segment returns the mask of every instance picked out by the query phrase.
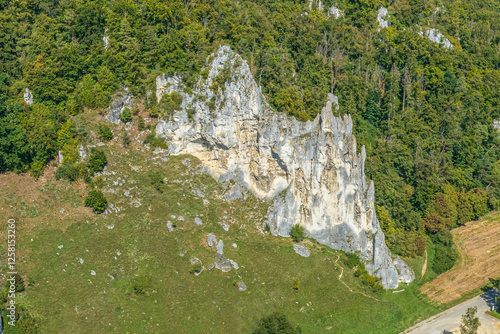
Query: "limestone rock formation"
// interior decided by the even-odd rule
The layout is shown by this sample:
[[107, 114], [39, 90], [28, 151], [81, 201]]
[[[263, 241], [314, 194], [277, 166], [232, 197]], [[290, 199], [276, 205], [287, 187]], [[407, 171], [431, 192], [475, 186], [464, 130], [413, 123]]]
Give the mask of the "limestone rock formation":
[[26, 90], [24, 94], [23, 95], [24, 101], [29, 105], [33, 104], [33, 95], [30, 89], [28, 88], [26, 88]]
[[294, 251], [298, 254], [304, 257], [309, 257], [311, 253], [311, 251], [303, 246], [294, 244], [296, 245], [293, 245]]
[[432, 28], [431, 28], [424, 31], [419, 31], [419, 35], [423, 37], [425, 36], [431, 41], [436, 43], [441, 44], [447, 49], [453, 49], [453, 45], [439, 30]]
[[388, 11], [384, 6], [380, 7], [377, 13], [377, 20], [380, 27], [379, 30], [382, 29], [388, 28], [389, 27], [389, 23], [386, 18], [388, 14]]
[[338, 19], [343, 16], [344, 16], [344, 11], [334, 6], [333, 6], [328, 10], [327, 15], [328, 18], [333, 17], [334, 19]]
[[134, 99], [133, 94], [129, 93], [127, 89], [117, 95], [111, 103], [111, 107], [108, 114], [107, 113], [106, 119], [111, 122], [117, 124], [120, 122], [120, 114], [127, 108], [132, 109], [134, 103]]
[[[413, 273], [402, 261], [396, 266], [385, 243], [385, 238], [375, 214], [373, 182], [367, 181], [364, 170], [366, 154], [363, 147], [358, 155], [356, 151], [356, 139], [352, 132], [352, 120], [350, 116], [335, 117], [331, 109], [337, 107], [336, 98], [330, 94], [328, 102], [314, 121], [300, 122], [281, 113], [274, 112], [267, 103], [254, 79], [246, 62], [224, 45], [211, 58], [207, 76], [200, 78], [192, 93], [188, 93], [179, 77], [158, 77], [157, 98], [174, 91], [183, 96], [181, 107], [172, 115], [161, 118], [156, 129], [157, 135], [166, 139], [170, 154], [190, 154], [199, 158], [207, 171], [220, 182], [232, 180], [258, 197], [273, 201], [268, 213], [268, 223], [274, 235], [290, 236], [291, 227], [295, 224], [303, 225], [308, 236], [330, 247], [358, 254], [365, 263], [368, 271], [380, 279], [385, 288], [396, 288], [400, 282], [411, 282], [414, 277]], [[225, 267], [225, 261], [219, 261], [219, 267]]]

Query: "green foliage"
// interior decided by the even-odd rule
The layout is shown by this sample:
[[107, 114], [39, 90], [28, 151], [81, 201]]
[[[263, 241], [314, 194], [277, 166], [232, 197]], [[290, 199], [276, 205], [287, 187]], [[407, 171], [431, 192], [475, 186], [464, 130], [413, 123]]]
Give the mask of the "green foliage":
[[143, 117], [139, 115], [138, 118], [137, 126], [139, 131], [144, 131], [146, 129], [145, 124]]
[[91, 207], [95, 213], [100, 213], [104, 212], [107, 208], [108, 207], [108, 203], [102, 191], [93, 189], [91, 190], [90, 190], [88, 195], [85, 199], [85, 206], [87, 207]]
[[435, 249], [435, 254], [434, 261], [432, 265], [432, 269], [436, 274], [440, 274], [452, 268], [456, 261], [457, 257], [457, 253], [453, 242], [453, 238], [450, 232], [445, 230], [443, 230], [431, 236]]
[[92, 148], [91, 153], [89, 157], [87, 165], [90, 173], [92, 175], [99, 172], [103, 171], [108, 162], [107, 159], [106, 154], [102, 150], [94, 148]]
[[190, 273], [193, 274], [199, 273], [201, 272], [203, 268], [201, 264], [199, 263], [196, 264], [195, 263], [191, 269], [190, 268]]
[[299, 326], [295, 327], [292, 326], [284, 315], [277, 313], [271, 315], [260, 320], [258, 324], [257, 329], [252, 332], [254, 334], [299, 334], [303, 332]]
[[182, 95], [176, 92], [172, 92], [171, 94], [164, 94], [161, 99], [158, 106], [160, 111], [167, 115], [169, 115], [173, 113], [179, 108], [182, 102]]
[[292, 228], [290, 232], [290, 234], [294, 242], [299, 242], [304, 239], [305, 235], [304, 229], [301, 225], [295, 224]]
[[[356, 266], [362, 267], [361, 266], [362, 264], [358, 255], [350, 253], [346, 255], [348, 256], [347, 257], [344, 261], [344, 262], [347, 267], [352, 269], [353, 268]], [[364, 270], [364, 265], [363, 268]]]
[[391, 220], [389, 216], [389, 214], [386, 208], [376, 205], [375, 207], [378, 220], [379, 220], [380, 226], [385, 235], [386, 239], [386, 242], [389, 246], [389, 241], [395, 232], [394, 224]]
[[122, 134], [122, 142], [124, 147], [128, 147], [129, 146], [131, 142], [130, 137], [129, 137], [127, 132], [125, 130]]
[[156, 171], [152, 171], [148, 173], [150, 181], [150, 182], [157, 191], [162, 192], [163, 192], [164, 183], [163, 178], [160, 172]]
[[300, 286], [299, 278], [298, 280], [297, 278], [294, 282], [294, 286], [293, 289], [297, 291], [299, 290]]
[[152, 149], [159, 148], [163, 149], [167, 149], [168, 147], [163, 138], [157, 137], [155, 131], [152, 131], [146, 138], [144, 141], [144, 144], [149, 144]]
[[74, 116], [83, 112], [83, 106], [80, 100], [74, 96], [70, 96], [66, 102], [66, 108], [69, 114], [69, 115]]
[[264, 227], [265, 232], [269, 234], [271, 230], [271, 227], [269, 223], [266, 223]]
[[132, 288], [135, 294], [139, 295], [143, 295], [148, 293], [152, 290], [153, 282], [152, 278], [149, 276], [139, 276], [132, 281]]
[[15, 323], [15, 327], [7, 324], [10, 319], [6, 317], [6, 310], [3, 310], [2, 314], [5, 334], [36, 334], [40, 333], [38, 321], [32, 316], [27, 307], [21, 304], [16, 304]]
[[98, 130], [98, 135], [101, 140], [106, 141], [106, 142], [111, 140], [112, 138], [113, 140], [113, 134], [111, 130], [108, 125], [104, 124], [100, 124]]
[[462, 321], [460, 327], [460, 334], [477, 334], [478, 329], [481, 324], [478, 317], [476, 315], [477, 311], [477, 307], [475, 306], [473, 307], [469, 307], [466, 312], [462, 317]]
[[129, 108], [125, 108], [119, 116], [122, 121], [126, 123], [131, 121], [132, 119], [132, 114], [130, 109]]
[[73, 182], [78, 180], [82, 178], [85, 179], [89, 177], [88, 172], [87, 166], [83, 163], [75, 163], [73, 164], [64, 164], [57, 169], [54, 173], [55, 178], [58, 180], [64, 179]]
[[405, 257], [412, 257], [421, 256], [424, 254], [426, 247], [426, 237], [420, 233], [412, 231], [407, 231], [403, 229], [396, 229], [394, 233], [391, 235], [389, 243], [390, 250], [395, 254]]

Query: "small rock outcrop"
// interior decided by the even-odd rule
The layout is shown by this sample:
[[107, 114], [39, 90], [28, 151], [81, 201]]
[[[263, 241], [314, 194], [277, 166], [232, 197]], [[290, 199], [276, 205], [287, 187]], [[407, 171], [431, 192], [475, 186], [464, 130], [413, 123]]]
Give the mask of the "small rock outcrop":
[[118, 124], [120, 121], [120, 115], [126, 107], [132, 109], [134, 102], [134, 97], [126, 88], [123, 92], [118, 94], [114, 99], [111, 104], [110, 109], [106, 117], [107, 120], [113, 123]]
[[240, 281], [239, 280], [236, 284], [236, 288], [237, 287], [239, 291], [244, 291], [248, 288], [247, 287], [244, 282]]
[[419, 35], [423, 37], [425, 36], [431, 41], [436, 43], [441, 44], [447, 49], [453, 49], [453, 45], [439, 30], [432, 28], [431, 28], [424, 31], [419, 31]]
[[333, 17], [334, 19], [338, 19], [343, 16], [344, 16], [344, 11], [334, 6], [332, 6], [328, 11], [327, 16], [328, 18]]
[[304, 257], [309, 257], [311, 253], [311, 251], [303, 246], [294, 244], [296, 245], [293, 245], [294, 251], [298, 254]]
[[28, 88], [26, 88], [26, 90], [23, 96], [25, 102], [29, 105], [33, 104], [33, 95], [30, 89]]
[[214, 265], [215, 263], [215, 267], [223, 272], [228, 272], [231, 270], [232, 266], [230, 260], [226, 258], [221, 254], [217, 253], [216, 255]]
[[217, 244], [216, 236], [213, 234], [211, 233], [207, 235], [206, 240], [208, 247], [212, 248], [213, 247]]
[[[366, 179], [364, 168], [366, 156], [364, 147], [357, 153], [351, 116], [335, 117], [332, 110], [338, 108], [336, 96], [330, 94], [326, 105], [314, 121], [300, 122], [294, 118], [273, 111], [267, 103], [254, 79], [246, 62], [224, 45], [212, 57], [206, 78], [201, 78], [192, 91], [184, 89], [184, 85], [178, 77], [158, 77], [157, 82], [157, 100], [164, 94], [174, 91], [183, 96], [181, 105], [173, 115], [160, 119], [155, 132], [168, 142], [170, 154], [190, 154], [199, 158], [205, 169], [220, 182], [230, 181], [255, 195], [273, 201], [267, 216], [273, 235], [289, 236], [293, 224], [303, 225], [306, 235], [325, 245], [348, 252], [359, 254], [369, 272], [380, 279], [384, 288], [396, 288], [400, 282], [410, 282], [413, 278], [411, 271], [403, 262], [398, 268], [394, 263], [375, 213], [374, 198], [374, 183]], [[218, 254], [220, 267], [224, 265], [222, 251]], [[226, 199], [240, 198], [238, 192]]]
[[377, 20], [380, 27], [379, 30], [382, 29], [387, 28], [389, 27], [389, 23], [386, 19], [386, 18], [388, 14], [388, 10], [384, 7], [383, 6], [379, 8], [377, 16]]
[[224, 244], [222, 240], [220, 238], [219, 242], [218, 242], [216, 247], [217, 253], [218, 254], [222, 255], [223, 254], [223, 250]]

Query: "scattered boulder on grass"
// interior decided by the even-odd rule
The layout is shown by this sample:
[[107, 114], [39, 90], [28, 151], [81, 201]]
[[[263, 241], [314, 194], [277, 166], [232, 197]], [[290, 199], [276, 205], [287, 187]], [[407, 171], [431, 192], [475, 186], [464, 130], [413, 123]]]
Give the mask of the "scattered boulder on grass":
[[224, 222], [218, 222], [219, 225], [223, 227], [222, 228], [226, 231], [228, 231], [230, 226], [229, 225], [228, 223]]
[[293, 247], [296, 253], [304, 257], [309, 257], [311, 253], [311, 251], [303, 246], [295, 244]]
[[232, 268], [230, 260], [222, 256], [222, 254], [217, 253], [216, 255], [214, 265], [215, 263], [215, 267], [223, 272], [229, 272], [231, 269]]
[[215, 247], [213, 246], [217, 244], [216, 236], [213, 234], [211, 233], [207, 235], [206, 240], [207, 244], [210, 248]]
[[166, 223], [167, 229], [170, 231], [168, 232], [173, 232], [174, 230], [173, 225], [171, 221], [167, 221], [167, 225]]
[[236, 270], [240, 268], [239, 267], [238, 264], [234, 261], [230, 259], [229, 258], [229, 262], [230, 262], [232, 267]]
[[237, 287], [239, 291], [245, 291], [247, 288], [244, 282], [240, 281], [236, 283], [236, 287]]
[[222, 240], [220, 239], [217, 245], [217, 253], [221, 255], [223, 254], [223, 250], [224, 244]]
[[195, 224], [200, 225], [204, 224], [203, 223], [201, 219], [197, 217], [194, 219]]

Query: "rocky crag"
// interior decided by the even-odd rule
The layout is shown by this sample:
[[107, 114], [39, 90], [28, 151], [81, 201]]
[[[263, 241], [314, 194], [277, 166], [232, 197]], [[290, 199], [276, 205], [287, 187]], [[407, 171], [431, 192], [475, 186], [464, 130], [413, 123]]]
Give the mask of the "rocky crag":
[[380, 279], [384, 288], [395, 288], [402, 282], [408, 283], [414, 279], [414, 274], [401, 259], [392, 257], [385, 243], [385, 238], [375, 214], [373, 182], [366, 180], [364, 169], [366, 155], [364, 146], [357, 155], [355, 137], [352, 133], [352, 121], [350, 116], [335, 117], [332, 110], [338, 109], [337, 98], [331, 94], [321, 113], [314, 121], [302, 122], [272, 110], [267, 103], [254, 79], [246, 62], [225, 45], [209, 58], [209, 66], [203, 70], [199, 82], [193, 90], [185, 89], [181, 77], [157, 77], [157, 100], [174, 92], [183, 96], [182, 103], [174, 113], [160, 118], [155, 133], [166, 140], [171, 154], [190, 154], [198, 157], [211, 175], [222, 183], [231, 180], [236, 181], [227, 199], [241, 198], [247, 190], [259, 197], [273, 201], [268, 212], [268, 222], [274, 235], [289, 236], [292, 225], [299, 224], [303, 226], [308, 236], [335, 249], [358, 254], [365, 261], [367, 270]]

